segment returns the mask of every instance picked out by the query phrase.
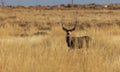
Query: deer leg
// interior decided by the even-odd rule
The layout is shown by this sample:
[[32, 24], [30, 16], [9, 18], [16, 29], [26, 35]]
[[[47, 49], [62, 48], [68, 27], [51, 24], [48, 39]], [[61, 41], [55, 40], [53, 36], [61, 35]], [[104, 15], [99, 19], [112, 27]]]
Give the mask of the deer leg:
[[87, 38], [86, 41], [86, 45], [88, 49], [90, 45], [90, 38]]
[[70, 42], [71, 46], [71, 48], [75, 48], [76, 47], [76, 43], [74, 38], [72, 38]]
[[74, 48], [75, 46], [75, 44], [72, 40], [71, 42], [71, 48]]
[[79, 43], [79, 49], [83, 47], [83, 41], [80, 40]]
[[87, 41], [86, 44], [87, 48], [89, 48], [89, 41]]

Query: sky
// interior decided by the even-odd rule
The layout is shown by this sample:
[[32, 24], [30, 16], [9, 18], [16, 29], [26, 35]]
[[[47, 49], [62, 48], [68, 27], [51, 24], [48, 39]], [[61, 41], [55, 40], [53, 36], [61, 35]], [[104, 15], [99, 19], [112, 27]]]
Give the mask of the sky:
[[[53, 5], [66, 4], [70, 4], [71, 2], [71, 0], [3, 0], [4, 1], [6, 5], [27, 5], [25, 6], [34, 5]], [[93, 3], [100, 4], [113, 3], [120, 3], [120, 0], [74, 0], [74, 4], [88, 4]], [[0, 0], [1, 2], [2, 0]]]

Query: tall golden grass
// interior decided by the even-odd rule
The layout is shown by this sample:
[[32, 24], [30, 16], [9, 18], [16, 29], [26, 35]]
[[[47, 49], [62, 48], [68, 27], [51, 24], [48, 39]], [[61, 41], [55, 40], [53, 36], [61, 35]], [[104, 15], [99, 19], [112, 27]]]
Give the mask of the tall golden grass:
[[[119, 46], [120, 38], [120, 26], [119, 28], [120, 23], [120, 19], [119, 14], [120, 16], [120, 12], [119, 10], [59, 10], [47, 10], [21, 9], [13, 8], [15, 9], [0, 8], [0, 72], [119, 72], [120, 70], [120, 44]], [[92, 43], [90, 48], [75, 49], [69, 50], [69, 49], [66, 44], [65, 39], [65, 33], [62, 29], [60, 25], [63, 18], [64, 17], [66, 23], [68, 23], [66, 21], [70, 21], [75, 19], [76, 16], [79, 23], [76, 30], [71, 34], [74, 36], [82, 36], [87, 35], [91, 37], [92, 39]], [[76, 15], [76, 11], [79, 13], [77, 14]], [[40, 33], [42, 32], [46, 34], [44, 34]]]

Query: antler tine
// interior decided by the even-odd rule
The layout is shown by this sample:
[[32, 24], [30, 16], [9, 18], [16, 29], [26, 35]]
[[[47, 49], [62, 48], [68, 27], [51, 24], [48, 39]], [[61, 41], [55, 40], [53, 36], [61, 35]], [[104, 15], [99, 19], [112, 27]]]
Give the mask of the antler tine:
[[71, 30], [70, 28], [69, 31], [74, 31], [76, 28], [77, 22], [78, 24], [77, 20], [77, 18], [74, 24], [73, 22], [74, 26]]
[[61, 23], [62, 25], [62, 29], [67, 32], [69, 31], [64, 27], [64, 23], [62, 19]]

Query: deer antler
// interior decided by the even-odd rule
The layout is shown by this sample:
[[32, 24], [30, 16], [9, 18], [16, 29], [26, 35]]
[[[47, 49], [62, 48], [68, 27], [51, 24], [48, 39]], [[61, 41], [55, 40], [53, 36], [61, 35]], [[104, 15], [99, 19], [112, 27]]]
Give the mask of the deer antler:
[[74, 31], [76, 27], [76, 24], [78, 23], [75, 23], [73, 28], [69, 29], [65, 28], [63, 24], [64, 24], [62, 21], [62, 29], [67, 32], [70, 31]]
[[67, 32], [67, 29], [62, 25], [64, 24], [63, 21], [61, 21], [62, 27], [63, 30]]

